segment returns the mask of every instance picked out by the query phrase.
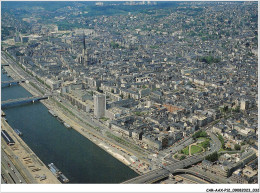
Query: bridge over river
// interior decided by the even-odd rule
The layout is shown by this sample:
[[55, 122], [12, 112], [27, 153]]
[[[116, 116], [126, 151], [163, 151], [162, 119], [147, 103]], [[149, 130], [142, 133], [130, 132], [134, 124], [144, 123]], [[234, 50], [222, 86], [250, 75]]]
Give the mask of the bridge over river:
[[12, 85], [16, 85], [22, 83], [23, 83], [27, 80], [23, 79], [18, 79], [20, 80], [16, 80], [4, 81], [1, 82], [1, 87], [3, 88], [4, 87], [8, 87]]
[[23, 98], [13, 99], [8, 100], [4, 101], [1, 102], [1, 108], [6, 108], [12, 106], [24, 104], [28, 103], [32, 103], [42, 100], [47, 99], [52, 95], [45, 95], [41, 96], [36, 96]]
[[171, 173], [175, 173], [176, 171], [180, 171], [180, 169], [182, 169], [197, 163], [201, 161], [207, 156], [220, 149], [221, 147], [221, 143], [217, 137], [213, 134], [210, 131], [209, 134], [213, 142], [213, 148], [209, 151], [192, 156], [180, 161], [178, 161], [158, 169], [152, 171], [142, 175], [126, 181], [122, 183], [125, 184], [150, 184], [156, 182], [165, 178]]

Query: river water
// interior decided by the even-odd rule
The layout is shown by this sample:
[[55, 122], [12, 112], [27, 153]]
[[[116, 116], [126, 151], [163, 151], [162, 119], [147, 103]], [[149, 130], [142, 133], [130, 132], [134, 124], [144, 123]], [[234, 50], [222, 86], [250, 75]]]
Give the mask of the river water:
[[[25, 142], [45, 164], [54, 163], [64, 174], [70, 181], [69, 183], [119, 183], [134, 177], [138, 175], [138, 174], [87, 139], [73, 129], [67, 129], [65, 126], [49, 113], [47, 108], [42, 103], [38, 102], [38, 103], [10, 107], [3, 109], [6, 114], [6, 117], [11, 127], [18, 129], [23, 133], [22, 138]], [[31, 96], [31, 94], [22, 87], [18, 85], [1, 89], [1, 100], [4, 101], [10, 99], [21, 98]], [[12, 79], [5, 74], [1, 74], [1, 80], [5, 81]]]

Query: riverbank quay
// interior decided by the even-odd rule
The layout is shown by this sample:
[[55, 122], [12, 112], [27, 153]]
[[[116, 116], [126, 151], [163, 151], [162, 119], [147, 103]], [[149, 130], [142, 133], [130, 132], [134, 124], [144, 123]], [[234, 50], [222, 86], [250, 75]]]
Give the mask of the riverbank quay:
[[21, 174], [28, 184], [61, 184], [61, 183], [51, 172], [47, 167], [37, 156], [27, 145], [22, 139], [11, 127], [2, 117], [1, 119], [1, 126], [2, 130], [5, 130], [13, 140], [14, 140], [15, 144], [11, 146], [8, 146], [4, 140], [1, 141], [1, 145], [2, 149], [15, 166], [17, 169]]

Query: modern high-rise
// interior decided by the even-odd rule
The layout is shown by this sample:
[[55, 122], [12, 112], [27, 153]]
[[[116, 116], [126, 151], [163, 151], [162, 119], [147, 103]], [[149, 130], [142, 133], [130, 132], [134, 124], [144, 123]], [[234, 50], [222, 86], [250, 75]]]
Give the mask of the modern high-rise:
[[94, 115], [98, 118], [104, 117], [105, 116], [106, 104], [106, 96], [103, 94], [97, 94], [99, 95], [95, 95], [94, 98]]

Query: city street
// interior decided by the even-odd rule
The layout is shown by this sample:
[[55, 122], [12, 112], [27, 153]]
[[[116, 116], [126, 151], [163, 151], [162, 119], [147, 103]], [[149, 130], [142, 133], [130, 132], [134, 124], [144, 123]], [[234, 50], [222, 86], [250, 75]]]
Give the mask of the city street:
[[7, 176], [6, 180], [7, 179], [9, 178], [10, 179], [6, 181], [8, 182], [13, 183], [26, 183], [25, 179], [24, 179], [20, 173], [13, 164], [6, 153], [5, 153], [3, 149], [1, 149], [1, 161], [4, 174], [5, 178]]

